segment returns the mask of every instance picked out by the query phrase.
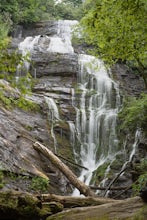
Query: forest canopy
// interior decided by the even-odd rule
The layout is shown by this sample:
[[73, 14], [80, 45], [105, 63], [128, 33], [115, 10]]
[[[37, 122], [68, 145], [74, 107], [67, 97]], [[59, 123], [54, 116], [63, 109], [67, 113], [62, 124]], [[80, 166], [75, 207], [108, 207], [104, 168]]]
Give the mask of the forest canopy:
[[27, 24], [35, 22], [42, 20], [57, 19], [76, 19], [76, 20], [81, 18], [81, 12], [79, 13], [81, 10], [82, 1], [80, 0], [74, 0], [76, 1], [70, 0], [63, 0], [60, 2], [53, 0], [4, 0], [0, 0], [0, 13], [3, 17], [8, 19], [9, 17], [9, 22], [11, 19], [11, 23], [15, 25], [16, 24], [20, 23]]

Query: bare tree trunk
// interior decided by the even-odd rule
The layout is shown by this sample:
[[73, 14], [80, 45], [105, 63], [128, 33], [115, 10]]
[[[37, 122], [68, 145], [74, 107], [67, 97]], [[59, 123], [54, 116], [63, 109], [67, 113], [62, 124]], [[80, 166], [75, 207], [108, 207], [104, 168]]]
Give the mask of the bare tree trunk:
[[38, 142], [35, 142], [33, 145], [34, 149], [38, 151], [39, 151], [51, 161], [56, 167], [57, 168], [65, 175], [72, 185], [76, 187], [80, 192], [82, 194], [86, 196], [90, 196], [94, 197], [96, 196], [94, 192], [84, 183], [78, 179], [76, 175], [63, 163], [60, 159], [47, 148], [43, 145]]

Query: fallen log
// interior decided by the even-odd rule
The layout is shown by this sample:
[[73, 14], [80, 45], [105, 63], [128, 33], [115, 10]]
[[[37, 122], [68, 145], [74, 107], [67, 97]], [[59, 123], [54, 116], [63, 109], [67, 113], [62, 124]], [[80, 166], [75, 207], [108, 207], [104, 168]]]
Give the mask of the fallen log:
[[40, 198], [42, 202], [56, 202], [61, 203], [64, 207], [65, 208], [83, 207], [90, 206], [95, 206], [110, 203], [118, 202], [119, 200], [110, 199], [106, 198], [96, 197], [81, 197], [67, 196], [63, 196], [52, 194], [42, 194]]
[[86, 196], [90, 196], [94, 197], [96, 196], [94, 192], [84, 183], [78, 179], [76, 175], [69, 169], [67, 165], [66, 165], [51, 151], [46, 147], [40, 143], [39, 142], [35, 142], [33, 145], [34, 149], [40, 152], [50, 160], [52, 164], [53, 164], [64, 174], [71, 184], [79, 190], [81, 194], [85, 195]]
[[84, 207], [80, 207], [66, 210], [54, 215], [48, 217], [46, 220], [58, 220], [56, 219], [65, 220], [86, 220], [84, 219], [91, 220], [89, 219], [98, 220], [107, 219], [112, 220], [117, 219], [121, 220], [136, 219], [141, 219], [145, 220], [147, 216], [147, 211], [146, 206], [139, 197], [134, 197], [136, 198], [132, 198], [111, 203], [101, 205], [97, 206]]

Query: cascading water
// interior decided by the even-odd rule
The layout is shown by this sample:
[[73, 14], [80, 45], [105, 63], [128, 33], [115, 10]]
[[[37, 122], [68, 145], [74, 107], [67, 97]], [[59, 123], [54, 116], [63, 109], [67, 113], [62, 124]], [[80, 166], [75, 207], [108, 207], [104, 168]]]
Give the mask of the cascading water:
[[[79, 94], [77, 98], [75, 97], [74, 107], [76, 111], [76, 118], [75, 129], [77, 137], [78, 147], [74, 146], [74, 151], [76, 156], [76, 160], [81, 163], [81, 165], [88, 168], [88, 171], [84, 170], [82, 171], [80, 176], [80, 180], [85, 182], [88, 186], [92, 178], [93, 173], [98, 167], [106, 162], [113, 160], [118, 149], [117, 148], [118, 142], [116, 133], [115, 129], [116, 125], [116, 120], [119, 106], [120, 102], [118, 88], [117, 84], [111, 79], [106, 69], [101, 61], [92, 56], [80, 54], [79, 57], [79, 67], [80, 65], [78, 80], [78, 84], [76, 89]], [[78, 192], [76, 189], [73, 194], [78, 196]]]

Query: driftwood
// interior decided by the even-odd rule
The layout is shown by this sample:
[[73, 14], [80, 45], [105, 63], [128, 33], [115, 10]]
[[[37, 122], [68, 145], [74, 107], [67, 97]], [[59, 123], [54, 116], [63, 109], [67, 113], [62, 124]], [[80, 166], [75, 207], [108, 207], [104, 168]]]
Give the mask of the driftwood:
[[102, 205], [102, 204], [118, 202], [119, 200], [110, 199], [106, 198], [96, 197], [81, 197], [67, 196], [63, 196], [52, 194], [42, 194], [41, 197], [41, 201], [44, 202], [57, 202], [61, 203], [64, 207], [65, 208], [82, 207], [89, 206], [93, 206]]
[[71, 184], [79, 190], [81, 194], [85, 195], [86, 196], [91, 196], [95, 197], [96, 196], [94, 192], [84, 183], [78, 179], [76, 175], [59, 159], [55, 154], [46, 147], [40, 143], [39, 142], [35, 142], [33, 145], [34, 149], [40, 152], [50, 160], [52, 164], [53, 164], [64, 174]]

